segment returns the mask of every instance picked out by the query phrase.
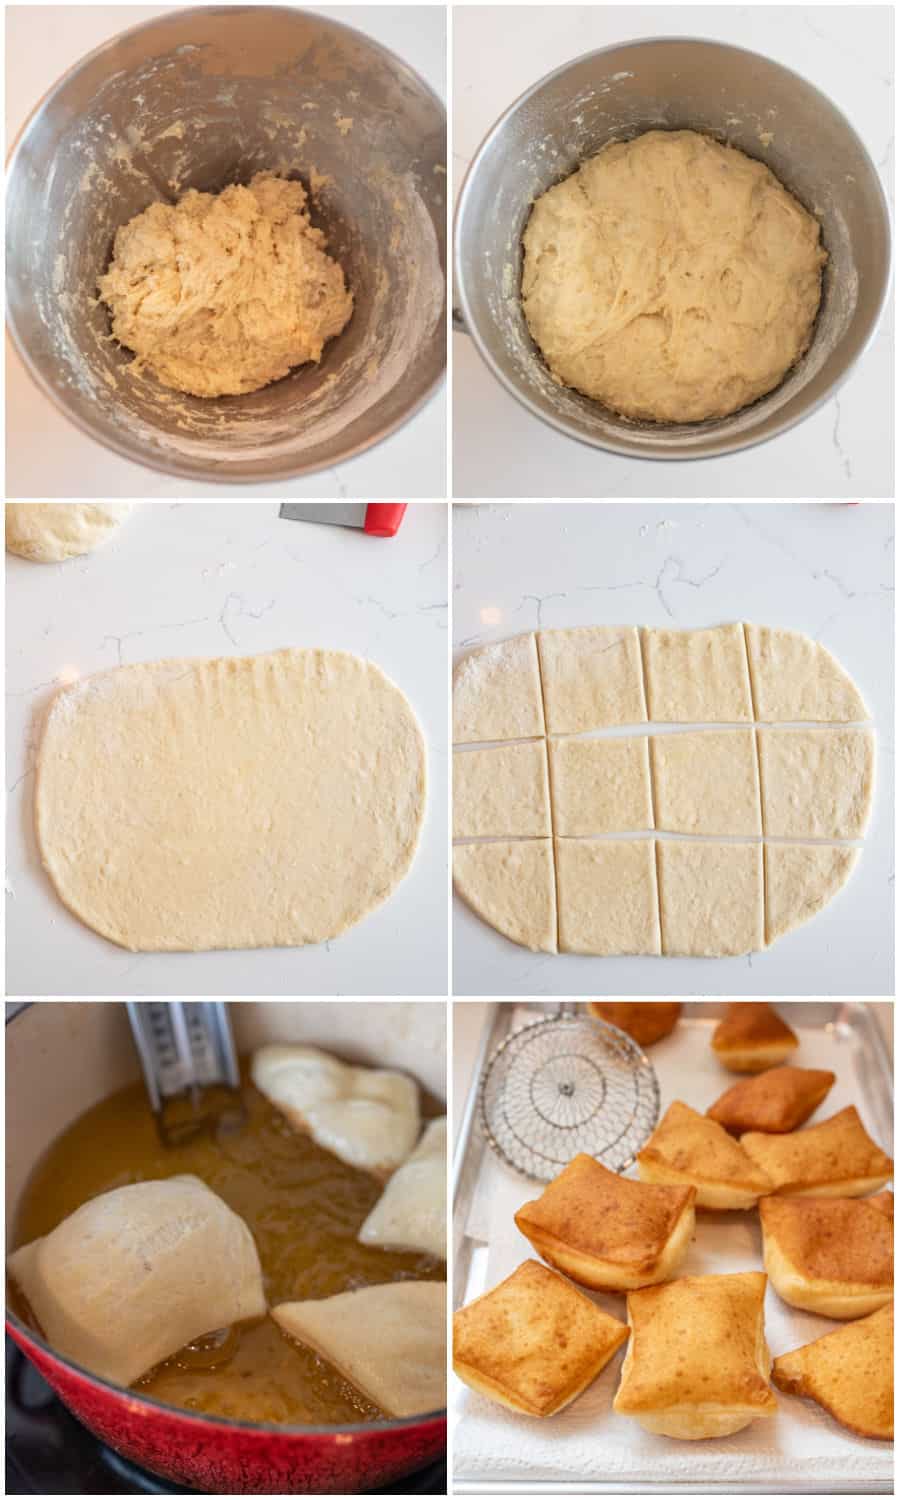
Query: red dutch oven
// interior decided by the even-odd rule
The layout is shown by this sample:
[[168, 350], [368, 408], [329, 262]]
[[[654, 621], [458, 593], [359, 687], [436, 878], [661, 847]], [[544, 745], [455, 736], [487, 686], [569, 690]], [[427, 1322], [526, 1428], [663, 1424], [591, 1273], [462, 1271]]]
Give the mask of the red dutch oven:
[[[7, 1331], [78, 1419], [115, 1451], [172, 1482], [204, 1492], [234, 1494], [317, 1494], [352, 1493], [388, 1486], [438, 1458], [446, 1446], [446, 1412], [440, 1411], [413, 1418], [327, 1427], [302, 1427], [243, 1422], [191, 1413], [111, 1384], [61, 1356], [8, 1310]], [[55, 1137], [91, 1105], [140, 1076], [124, 1006], [114, 1002], [35, 1002], [18, 1011], [6, 1027], [7, 1169], [7, 1224], [33, 1166]], [[354, 1061], [409, 1070], [435, 1094], [444, 1097], [445, 1018], [443, 1005], [411, 1002], [231, 1002], [230, 1012], [238, 1050], [244, 1052], [269, 1041], [303, 1041], [334, 1050]]]

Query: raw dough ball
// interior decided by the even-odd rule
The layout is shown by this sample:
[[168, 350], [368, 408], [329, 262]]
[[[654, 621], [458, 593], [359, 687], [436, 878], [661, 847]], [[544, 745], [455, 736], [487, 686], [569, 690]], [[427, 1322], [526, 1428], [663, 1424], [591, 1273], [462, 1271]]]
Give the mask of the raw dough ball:
[[631, 142], [611, 144], [537, 199], [524, 235], [523, 305], [528, 327], [556, 378], [626, 417], [685, 423], [731, 414], [775, 388], [809, 345], [821, 295], [821, 271], [827, 257], [820, 245], [820, 225], [761, 163], [694, 131], [649, 131]]
[[9, 552], [33, 561], [50, 563], [61, 561], [93, 551], [110, 538], [132, 508], [127, 504], [36, 503], [32, 504], [6, 503], [6, 547]]
[[113, 336], [138, 356], [132, 370], [148, 369], [166, 386], [202, 397], [248, 393], [280, 379], [296, 366], [320, 360], [325, 342], [342, 331], [351, 316], [353, 301], [340, 266], [325, 251], [325, 234], [311, 226], [303, 185], [265, 172], [256, 174], [248, 186], [230, 186], [218, 195], [189, 191], [175, 207], [156, 202], [116, 232], [112, 265], [98, 283], [101, 297], [111, 309]]

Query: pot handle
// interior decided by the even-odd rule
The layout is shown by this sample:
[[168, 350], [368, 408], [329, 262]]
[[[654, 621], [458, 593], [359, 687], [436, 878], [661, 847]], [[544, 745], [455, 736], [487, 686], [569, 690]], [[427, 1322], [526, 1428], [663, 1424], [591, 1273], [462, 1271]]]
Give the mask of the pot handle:
[[452, 327], [454, 332], [460, 332], [465, 334], [471, 336], [461, 308], [454, 305], [452, 312]]

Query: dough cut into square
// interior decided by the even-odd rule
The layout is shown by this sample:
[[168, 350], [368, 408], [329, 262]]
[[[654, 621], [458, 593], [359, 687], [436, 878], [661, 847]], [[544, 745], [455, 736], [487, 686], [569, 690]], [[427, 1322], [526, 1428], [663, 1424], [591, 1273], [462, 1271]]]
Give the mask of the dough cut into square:
[[475, 649], [458, 663], [453, 673], [453, 743], [473, 743], [538, 737], [544, 734], [544, 717], [536, 640], [533, 633], [520, 635]]
[[740, 955], [763, 948], [764, 937], [762, 847], [758, 844], [732, 844], [667, 840], [658, 842], [662, 951], [666, 956], [720, 957]]
[[729, 624], [706, 630], [646, 629], [642, 633], [647, 682], [649, 719], [654, 722], [691, 723], [750, 723], [753, 718], [749, 678], [743, 630], [741, 624]]
[[745, 629], [756, 719], [762, 722], [858, 722], [871, 717], [854, 682], [826, 648], [800, 632], [747, 624]]
[[606, 1002], [592, 1001], [587, 1003], [590, 1014], [623, 1030], [642, 1047], [650, 1046], [669, 1035], [678, 1023], [683, 1008], [680, 1002], [649, 1001], [643, 1002]]
[[687, 1440], [727, 1436], [741, 1430], [756, 1418], [773, 1415], [778, 1406], [768, 1383], [772, 1360], [765, 1340], [764, 1317], [765, 1275], [756, 1271], [733, 1274], [689, 1277], [628, 1293], [628, 1314], [631, 1337], [613, 1407], [618, 1414], [633, 1416], [650, 1432]]
[[538, 641], [548, 734], [573, 734], [600, 728], [646, 722], [647, 714], [644, 695], [639, 634], [635, 626], [588, 626], [538, 632]]
[[446, 1283], [402, 1281], [366, 1287], [318, 1300], [287, 1302], [270, 1309], [272, 1317], [289, 1336], [310, 1348], [390, 1417], [404, 1417], [440, 1411], [446, 1403]]
[[892, 1177], [893, 1162], [868, 1135], [854, 1106], [849, 1106], [820, 1124], [784, 1135], [770, 1135], [753, 1132], [741, 1136], [741, 1145], [773, 1183], [773, 1195], [831, 1197], [860, 1197], [877, 1191]]
[[770, 945], [783, 935], [810, 920], [829, 903], [847, 881], [859, 857], [859, 849], [825, 845], [765, 843], [764, 850], [766, 881], [766, 944]]
[[772, 1188], [771, 1181], [723, 1127], [680, 1101], [673, 1101], [636, 1159], [641, 1182], [647, 1183], [695, 1186], [697, 1207], [719, 1210], [750, 1208]]
[[316, 1143], [343, 1161], [384, 1180], [407, 1158], [417, 1142], [420, 1126], [418, 1085], [410, 1077], [394, 1071], [350, 1066], [316, 1048], [299, 1044], [270, 1044], [259, 1049], [253, 1056], [251, 1074], [255, 1086], [271, 1101], [297, 1131], [311, 1135]]
[[687, 731], [651, 736], [651, 750], [656, 826], [660, 831], [713, 836], [758, 836], [762, 833], [756, 747], [752, 729]]
[[601, 1290], [625, 1291], [670, 1279], [687, 1254], [693, 1233], [695, 1190], [691, 1187], [653, 1186], [631, 1180], [611, 1171], [585, 1153], [577, 1155], [536, 1200], [525, 1203], [515, 1215], [515, 1223], [542, 1258], [583, 1286]]
[[614, 841], [586, 841], [555, 839], [559, 910], [559, 948], [563, 952], [602, 956], [621, 955], [659, 955], [660, 941], [654, 848], [652, 840]]
[[648, 831], [654, 827], [647, 737], [610, 737], [599, 739], [553, 739], [549, 741], [550, 765], [554, 828], [558, 837], [572, 837]]
[[737, 1083], [723, 1093], [705, 1113], [730, 1132], [738, 1134], [754, 1131], [775, 1134], [789, 1133], [804, 1123], [825, 1099], [835, 1080], [835, 1074], [826, 1070], [810, 1070], [784, 1066], [770, 1069]]
[[812, 1399], [842, 1425], [862, 1437], [891, 1441], [894, 1435], [893, 1324], [893, 1305], [889, 1304], [868, 1316], [829, 1333], [807, 1345], [780, 1356], [774, 1362], [772, 1377], [776, 1386], [785, 1393]]
[[90, 1199], [47, 1234], [8, 1256], [8, 1272], [26, 1299], [46, 1339], [57, 1353], [112, 1383], [128, 1386], [196, 1338], [247, 1319], [263, 1317], [266, 1307], [260, 1264], [254, 1240], [244, 1221], [216, 1194], [192, 1174], [120, 1187]]
[[584, 1391], [628, 1337], [627, 1325], [605, 1313], [561, 1275], [529, 1259], [504, 1281], [454, 1314], [453, 1369], [461, 1380], [477, 1392], [514, 1411], [537, 1417], [552, 1416]]
[[385, 1248], [415, 1251], [446, 1260], [447, 1193], [446, 1188], [446, 1117], [430, 1121], [421, 1140], [412, 1154], [391, 1177], [382, 1195], [362, 1225], [358, 1237], [361, 1243]]
[[453, 878], [456, 891], [475, 913], [504, 936], [534, 951], [553, 953], [557, 951], [556, 887], [550, 839], [529, 841], [463, 845], [453, 849]]
[[871, 730], [859, 728], [833, 729], [767, 729], [758, 731], [764, 827], [767, 837], [834, 839], [860, 838], [865, 831], [871, 810], [874, 786], [874, 736]]
[[799, 1047], [798, 1037], [767, 1002], [734, 1002], [729, 1004], [726, 1014], [713, 1033], [710, 1045], [718, 1059], [728, 1070], [739, 1073], [760, 1073], [782, 1062]]
[[783, 1301], [792, 1306], [827, 1317], [845, 1320], [865, 1316], [893, 1299], [893, 1194], [885, 1193], [871, 1199], [765, 1197], [758, 1206], [763, 1235], [764, 1265], [771, 1282]]
[[549, 837], [551, 832], [547, 753], [544, 740], [489, 748], [455, 752], [453, 756], [453, 838], [458, 839], [486, 837], [515, 838]]

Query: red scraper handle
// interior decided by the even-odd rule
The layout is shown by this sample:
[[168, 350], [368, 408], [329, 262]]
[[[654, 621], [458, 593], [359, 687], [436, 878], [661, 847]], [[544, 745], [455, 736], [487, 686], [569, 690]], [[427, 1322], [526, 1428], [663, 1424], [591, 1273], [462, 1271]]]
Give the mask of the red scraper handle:
[[398, 530], [407, 507], [407, 503], [369, 503], [366, 510], [364, 530], [367, 534], [379, 537], [393, 537]]

